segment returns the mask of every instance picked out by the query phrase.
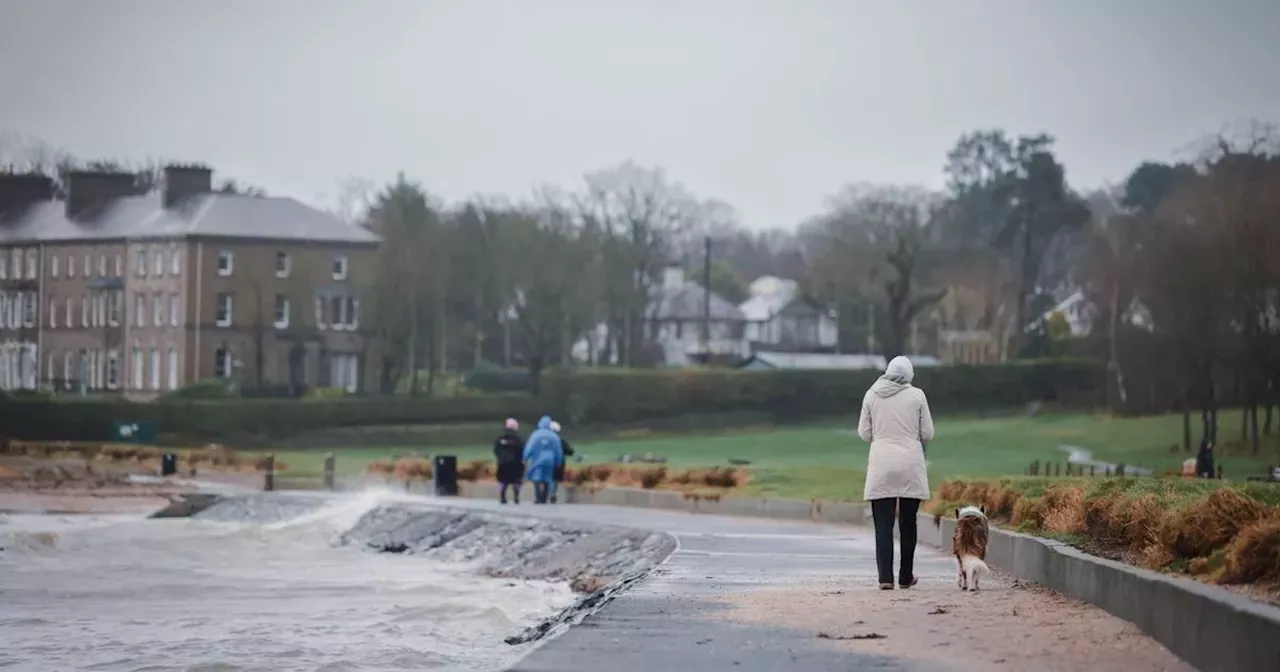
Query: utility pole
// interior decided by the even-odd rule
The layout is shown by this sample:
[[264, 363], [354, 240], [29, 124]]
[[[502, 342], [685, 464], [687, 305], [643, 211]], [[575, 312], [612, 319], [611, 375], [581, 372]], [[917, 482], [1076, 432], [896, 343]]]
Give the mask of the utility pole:
[[704, 240], [703, 281], [704, 289], [702, 338], [704, 355], [706, 359], [705, 363], [709, 364], [711, 355], [709, 346], [711, 338], [710, 333], [711, 277], [711, 257], [712, 241], [710, 236], [706, 236]]

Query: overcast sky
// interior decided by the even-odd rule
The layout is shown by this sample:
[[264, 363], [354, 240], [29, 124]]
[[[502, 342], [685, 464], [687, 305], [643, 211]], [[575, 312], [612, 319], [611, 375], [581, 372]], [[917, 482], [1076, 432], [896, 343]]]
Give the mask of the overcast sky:
[[1168, 159], [1198, 137], [1247, 117], [1280, 118], [1280, 0], [326, 0], [0, 0], [0, 130], [34, 135], [86, 157], [170, 157], [208, 162], [223, 174], [322, 205], [336, 197], [340, 181], [354, 177], [383, 182], [401, 169], [450, 201], [478, 193], [526, 195], [535, 183], [574, 184], [585, 171], [628, 159], [662, 167], [696, 194], [727, 200], [751, 227], [790, 226], [816, 211], [841, 184], [857, 181], [941, 185], [944, 154], [963, 131], [983, 127], [1054, 133], [1073, 184], [1082, 188], [1119, 180], [1143, 158]]

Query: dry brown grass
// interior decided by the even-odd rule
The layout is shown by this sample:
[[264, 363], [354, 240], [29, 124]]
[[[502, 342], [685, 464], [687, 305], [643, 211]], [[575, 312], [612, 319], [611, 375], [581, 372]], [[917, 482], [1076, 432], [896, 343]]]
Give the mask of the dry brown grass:
[[1050, 489], [1045, 498], [1045, 511], [1041, 524], [1044, 529], [1051, 532], [1063, 534], [1077, 534], [1085, 531], [1085, 513], [1084, 504], [1085, 494], [1083, 490], [1079, 488]]
[[414, 481], [429, 481], [432, 477], [433, 473], [431, 460], [422, 458], [400, 458], [394, 463], [392, 472], [394, 479], [406, 483]]
[[458, 468], [457, 475], [460, 480], [469, 481], [474, 481], [490, 479], [496, 477], [496, 469], [491, 460], [475, 460], [462, 465]]
[[1259, 520], [1244, 528], [1226, 548], [1224, 567], [1219, 579], [1222, 583], [1235, 584], [1280, 580], [1280, 515], [1273, 511], [1266, 518]]

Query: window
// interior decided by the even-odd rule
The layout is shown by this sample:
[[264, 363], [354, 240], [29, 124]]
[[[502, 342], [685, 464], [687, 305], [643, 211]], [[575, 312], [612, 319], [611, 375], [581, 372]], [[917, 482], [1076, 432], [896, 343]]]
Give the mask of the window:
[[163, 326], [164, 322], [164, 295], [160, 292], [154, 292], [152, 299], [152, 324], [157, 327]]
[[83, 327], [87, 327], [91, 325], [90, 315], [91, 305], [91, 300], [88, 294], [82, 295], [81, 314], [81, 324]]
[[234, 253], [229, 250], [220, 250], [217, 265], [217, 273], [221, 276], [229, 276], [233, 274], [234, 270]]
[[317, 328], [322, 329], [326, 329], [325, 309], [326, 303], [323, 297], [316, 297], [315, 302], [316, 320]]
[[355, 392], [359, 389], [358, 380], [358, 357], [353, 354], [332, 354], [329, 358], [329, 386], [340, 388], [350, 392]]
[[355, 331], [359, 325], [359, 319], [360, 299], [353, 297], [348, 297], [348, 328]]
[[232, 325], [234, 312], [234, 300], [233, 295], [226, 293], [221, 293], [217, 295], [216, 310], [216, 324], [223, 327]]
[[51, 385], [56, 380], [57, 374], [56, 365], [57, 367], [57, 358], [56, 353], [50, 352], [48, 358], [46, 379]]
[[329, 321], [331, 325], [336, 331], [345, 328], [345, 318], [343, 314], [345, 305], [344, 297], [338, 296], [330, 297], [330, 306], [328, 316]]
[[231, 351], [225, 347], [215, 350], [214, 376], [221, 378], [228, 378], [232, 376], [233, 361]]
[[135, 344], [132, 353], [132, 389], [137, 390], [143, 389], [144, 377], [144, 366], [143, 353], [142, 349]]
[[66, 300], [65, 311], [65, 325], [68, 327], [74, 327], [74, 298], [69, 296]]
[[7, 269], [6, 256], [0, 253], [0, 279], [7, 279]]
[[181, 266], [181, 260], [178, 247], [177, 246], [171, 246], [170, 251], [171, 270], [171, 275], [176, 276], [180, 274]]
[[115, 290], [110, 293], [108, 297], [108, 308], [107, 321], [110, 326], [117, 326], [121, 323], [123, 308], [124, 294], [123, 290]]
[[107, 353], [106, 370], [106, 388], [116, 390], [119, 384], [118, 377], [118, 354], [116, 350], [112, 350]]
[[150, 352], [150, 389], [155, 390], [159, 390], [161, 381], [161, 356], [159, 348], [153, 347]]
[[33, 292], [28, 292], [23, 294], [23, 323], [25, 327], [31, 328], [36, 326], [38, 319], [38, 314], [39, 306], [37, 293]]
[[114, 270], [113, 277], [123, 277], [123, 255], [117, 253], [114, 258]]
[[182, 321], [182, 312], [180, 295], [175, 292], [170, 295], [169, 317], [171, 326], [180, 326]]
[[29, 250], [26, 255], [27, 263], [27, 279], [35, 279], [39, 277], [38, 272], [38, 254], [36, 250]]
[[179, 385], [179, 369], [178, 354], [175, 348], [170, 346], [167, 351], [167, 365], [168, 381], [167, 386], [169, 390], [177, 389]]
[[108, 297], [106, 293], [100, 293], [96, 296], [95, 305], [95, 326], [102, 326], [106, 324], [107, 310], [107, 301]]
[[57, 328], [58, 319], [57, 300], [51, 297], [49, 300], [49, 306], [48, 310], [49, 316], [49, 328]]
[[22, 251], [16, 249], [11, 252], [11, 266], [10, 268], [12, 279], [22, 279]]
[[337, 280], [342, 280], [346, 278], [348, 273], [348, 258], [344, 255], [335, 255], [333, 263], [333, 278]]
[[147, 254], [145, 249], [137, 249], [135, 256], [135, 266], [136, 276], [145, 277], [147, 273]]
[[277, 251], [275, 259], [275, 270], [277, 278], [287, 278], [291, 272], [291, 258], [289, 254], [282, 251]]
[[290, 302], [287, 297], [280, 295], [276, 295], [275, 299], [274, 318], [274, 323], [275, 327], [280, 329], [289, 327], [290, 317]]
[[165, 267], [164, 250], [159, 248], [153, 249], [153, 275], [157, 277], [163, 276]]
[[135, 293], [134, 322], [138, 327], [146, 327], [146, 301], [145, 294], [141, 292]]
[[107, 257], [105, 253], [99, 253], [98, 258], [98, 275], [101, 277], [107, 277]]
[[76, 277], [76, 257], [69, 254], [67, 258], [67, 277], [72, 278]]
[[83, 263], [82, 268], [84, 277], [88, 278], [92, 273], [93, 268], [91, 256], [88, 252], [83, 255]]
[[64, 389], [71, 389], [73, 379], [78, 379], [78, 373], [75, 369], [75, 361], [73, 352], [69, 351], [64, 355], [63, 368], [63, 381]]
[[[49, 261], [50, 261], [49, 268], [51, 277], [56, 278], [59, 276], [59, 257], [56, 255], [51, 255]], [[2, 269], [0, 269], [0, 277], [3, 277]]]

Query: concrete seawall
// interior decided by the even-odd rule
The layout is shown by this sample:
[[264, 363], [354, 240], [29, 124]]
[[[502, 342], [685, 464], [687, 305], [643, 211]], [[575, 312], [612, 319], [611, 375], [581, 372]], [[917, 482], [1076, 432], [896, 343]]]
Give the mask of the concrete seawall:
[[[1171, 651], [1204, 672], [1235, 672], [1280, 669], [1280, 608], [1269, 606], [1209, 585], [1165, 575], [1093, 556], [1060, 542], [993, 528], [990, 535], [987, 560], [992, 566], [1096, 606], [1135, 625]], [[932, 514], [919, 514], [919, 541], [947, 551], [955, 528], [955, 518], [943, 517], [936, 526]]]
[[[701, 514], [854, 525], [870, 524], [869, 506], [859, 503], [825, 502], [820, 500], [774, 499], [737, 497], [714, 500], [687, 496], [683, 493], [674, 491], [615, 487], [594, 489], [578, 486], [561, 488], [561, 500], [566, 503], [645, 508]], [[493, 482], [464, 482], [460, 484], [459, 496], [482, 499], [498, 499], [498, 485]]]

